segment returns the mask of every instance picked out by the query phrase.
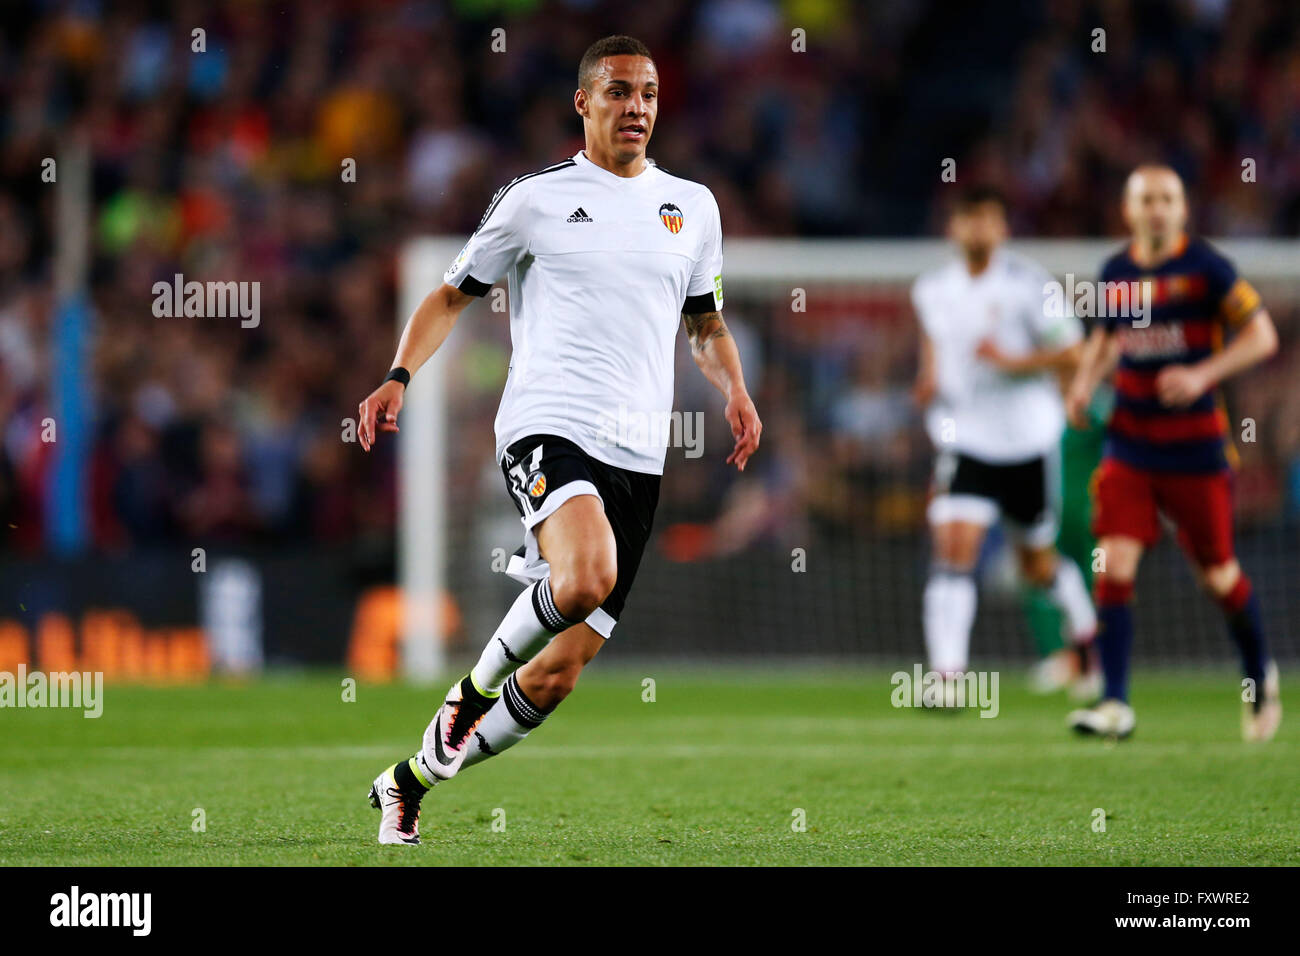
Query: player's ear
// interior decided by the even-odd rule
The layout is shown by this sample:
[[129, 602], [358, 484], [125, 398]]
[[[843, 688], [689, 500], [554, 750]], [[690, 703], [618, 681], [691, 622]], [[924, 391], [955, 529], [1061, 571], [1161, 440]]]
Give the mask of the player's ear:
[[579, 88], [575, 91], [574, 100], [575, 111], [581, 116], [587, 117], [588, 113], [588, 99], [587, 92], [584, 88]]

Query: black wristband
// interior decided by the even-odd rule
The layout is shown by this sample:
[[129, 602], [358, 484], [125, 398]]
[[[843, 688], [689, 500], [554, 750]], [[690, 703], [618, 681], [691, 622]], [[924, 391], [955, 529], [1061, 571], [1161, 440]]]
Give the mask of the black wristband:
[[399, 381], [404, 387], [408, 386], [411, 378], [410, 373], [403, 367], [394, 367], [388, 374], [384, 380], [384, 383], [391, 381]]

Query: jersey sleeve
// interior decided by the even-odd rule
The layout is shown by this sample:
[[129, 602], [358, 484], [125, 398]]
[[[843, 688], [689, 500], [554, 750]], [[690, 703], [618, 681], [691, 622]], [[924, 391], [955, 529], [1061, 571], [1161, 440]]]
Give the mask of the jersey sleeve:
[[1034, 269], [1030, 278], [1025, 284], [1026, 306], [1035, 342], [1040, 347], [1062, 349], [1072, 346], [1083, 338], [1083, 326], [1074, 311], [1072, 303], [1066, 300], [1064, 289], [1056, 278], [1045, 270]]
[[706, 231], [688, 284], [685, 301], [682, 308], [683, 314], [697, 314], [722, 310], [723, 304], [722, 265], [722, 235], [719, 210], [715, 199], [709, 194]]
[[1216, 318], [1232, 327], [1240, 326], [1255, 314], [1261, 306], [1261, 298], [1252, 285], [1238, 275], [1235, 267], [1229, 259], [1215, 252], [1210, 257], [1206, 270], [1211, 300], [1216, 306]]
[[443, 277], [445, 282], [468, 294], [482, 297], [516, 263], [526, 254], [528, 246], [528, 185], [515, 180], [498, 190], [475, 231]]

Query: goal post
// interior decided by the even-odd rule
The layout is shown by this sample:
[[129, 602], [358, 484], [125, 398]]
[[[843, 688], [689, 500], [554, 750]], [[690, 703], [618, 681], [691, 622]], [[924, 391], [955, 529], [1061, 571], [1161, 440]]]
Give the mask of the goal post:
[[[425, 685], [436, 680], [445, 668], [441, 599], [446, 584], [447, 538], [447, 497], [445, 493], [447, 422], [445, 395], [447, 370], [454, 344], [450, 341], [421, 368], [418, 383], [405, 392], [397, 449], [398, 535], [398, 582], [402, 595], [401, 668], [407, 680]], [[453, 239], [421, 238], [407, 245], [400, 262], [397, 331], [399, 337], [408, 319], [425, 295], [441, 281], [441, 274], [460, 248]]]

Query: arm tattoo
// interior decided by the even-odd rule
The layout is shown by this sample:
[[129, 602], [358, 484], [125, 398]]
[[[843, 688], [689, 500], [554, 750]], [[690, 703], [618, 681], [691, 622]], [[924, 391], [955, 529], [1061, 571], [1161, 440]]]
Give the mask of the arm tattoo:
[[720, 338], [729, 337], [729, 333], [720, 312], [713, 311], [696, 314], [684, 314], [683, 317], [693, 353], [697, 355], [701, 354], [710, 342]]

